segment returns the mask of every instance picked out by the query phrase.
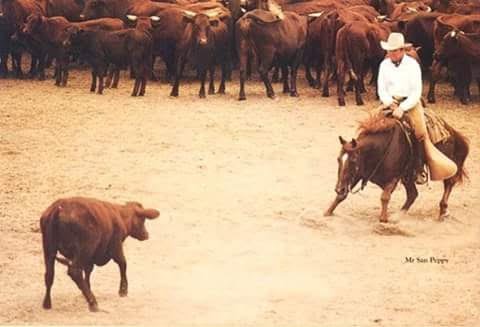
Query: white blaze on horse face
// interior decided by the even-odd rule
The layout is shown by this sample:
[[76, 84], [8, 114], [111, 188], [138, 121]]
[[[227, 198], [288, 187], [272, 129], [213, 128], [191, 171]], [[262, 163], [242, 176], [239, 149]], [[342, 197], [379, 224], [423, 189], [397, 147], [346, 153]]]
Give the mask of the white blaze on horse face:
[[340, 158], [339, 169], [339, 178], [343, 178], [343, 177], [345, 173], [346, 163], [349, 157], [348, 153], [344, 153]]

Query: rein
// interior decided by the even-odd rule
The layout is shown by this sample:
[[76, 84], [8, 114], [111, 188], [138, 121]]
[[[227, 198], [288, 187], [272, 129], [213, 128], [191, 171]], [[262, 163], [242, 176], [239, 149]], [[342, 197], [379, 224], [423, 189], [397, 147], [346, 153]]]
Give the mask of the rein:
[[[350, 190], [350, 194], [355, 194], [363, 190], [367, 184], [369, 180], [373, 177], [386, 158], [389, 152], [391, 143], [393, 140], [394, 133], [392, 131], [392, 134], [387, 145], [384, 153], [381, 159], [367, 178], [362, 178], [362, 182], [360, 188], [356, 190]], [[413, 152], [413, 146], [410, 138], [403, 125], [399, 120], [395, 120], [396, 122], [400, 127], [406, 136], [407, 140], [409, 144], [410, 151]]]

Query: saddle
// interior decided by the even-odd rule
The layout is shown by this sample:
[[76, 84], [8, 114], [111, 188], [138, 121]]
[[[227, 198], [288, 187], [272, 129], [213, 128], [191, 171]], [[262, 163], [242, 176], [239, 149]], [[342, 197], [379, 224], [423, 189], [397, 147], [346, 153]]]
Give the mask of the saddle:
[[[425, 121], [429, 137], [432, 143], [435, 144], [443, 142], [452, 136], [450, 131], [447, 127], [447, 125], [444, 119], [436, 114], [435, 112], [427, 108], [422, 108], [424, 109]], [[402, 118], [401, 120], [403, 125], [410, 136], [414, 138], [413, 129], [408, 119]], [[391, 117], [391, 110], [388, 108], [383, 108], [382, 113], [387, 117]]]

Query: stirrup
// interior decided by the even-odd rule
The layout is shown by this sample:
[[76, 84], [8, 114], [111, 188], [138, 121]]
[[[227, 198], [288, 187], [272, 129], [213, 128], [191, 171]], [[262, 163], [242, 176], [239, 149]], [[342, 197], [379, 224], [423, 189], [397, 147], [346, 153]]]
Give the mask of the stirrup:
[[425, 171], [421, 171], [416, 174], [416, 178], [415, 183], [418, 185], [422, 185], [428, 182], [428, 176], [426, 172]]

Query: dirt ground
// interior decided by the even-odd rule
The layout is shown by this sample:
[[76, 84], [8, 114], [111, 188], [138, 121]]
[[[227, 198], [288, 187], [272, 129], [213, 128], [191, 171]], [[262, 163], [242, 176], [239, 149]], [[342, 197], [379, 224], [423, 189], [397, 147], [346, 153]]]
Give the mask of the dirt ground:
[[[471, 139], [471, 152], [466, 164], [471, 181], [454, 189], [450, 201], [450, 219], [436, 222], [443, 185], [435, 181], [419, 188], [420, 196], [406, 217], [397, 214], [406, 196], [401, 186], [394, 192], [390, 207], [393, 223], [379, 225], [380, 189], [372, 184], [340, 205], [334, 217], [322, 217], [334, 195], [339, 147], [338, 136], [353, 137], [357, 124], [376, 104], [370, 90], [365, 107], [355, 107], [352, 94], [347, 95], [347, 108], [338, 108], [335, 97], [321, 98], [318, 91], [307, 87], [302, 74], [299, 79], [300, 99], [280, 94], [281, 85], [273, 87], [279, 92], [276, 100], [267, 99], [259, 81], [247, 82], [247, 101], [238, 102], [238, 78], [227, 84], [227, 94], [198, 99], [198, 82], [188, 81], [181, 86], [179, 99], [169, 98], [170, 87], [164, 83], [150, 83], [145, 98], [130, 98], [132, 82], [122, 77], [119, 90], [106, 90], [103, 96], [89, 94], [89, 71], [72, 71], [68, 88], [56, 88], [52, 81], [0, 80], [0, 284], [0, 324], [42, 324], [203, 326], [480, 326], [480, 196], [479, 151], [480, 100], [475, 87], [473, 105], [463, 106], [451, 98], [450, 86], [440, 85], [439, 105], [430, 106]], [[119, 271], [113, 262], [93, 270], [92, 287], [102, 312], [90, 313], [83, 297], [66, 273], [66, 268], [58, 263], [52, 294], [53, 308], [47, 312], [41, 305], [44, 294], [44, 270], [39, 228], [39, 215], [54, 199], [75, 195], [88, 196], [121, 203], [132, 199], [161, 211], [161, 217], [146, 224], [151, 238], [143, 243], [130, 238], [124, 243], [128, 263], [129, 295], [125, 298], [118, 297]], [[430, 262], [431, 258], [449, 260], [442, 264]], [[414, 258], [415, 263], [406, 263], [406, 257]]]

